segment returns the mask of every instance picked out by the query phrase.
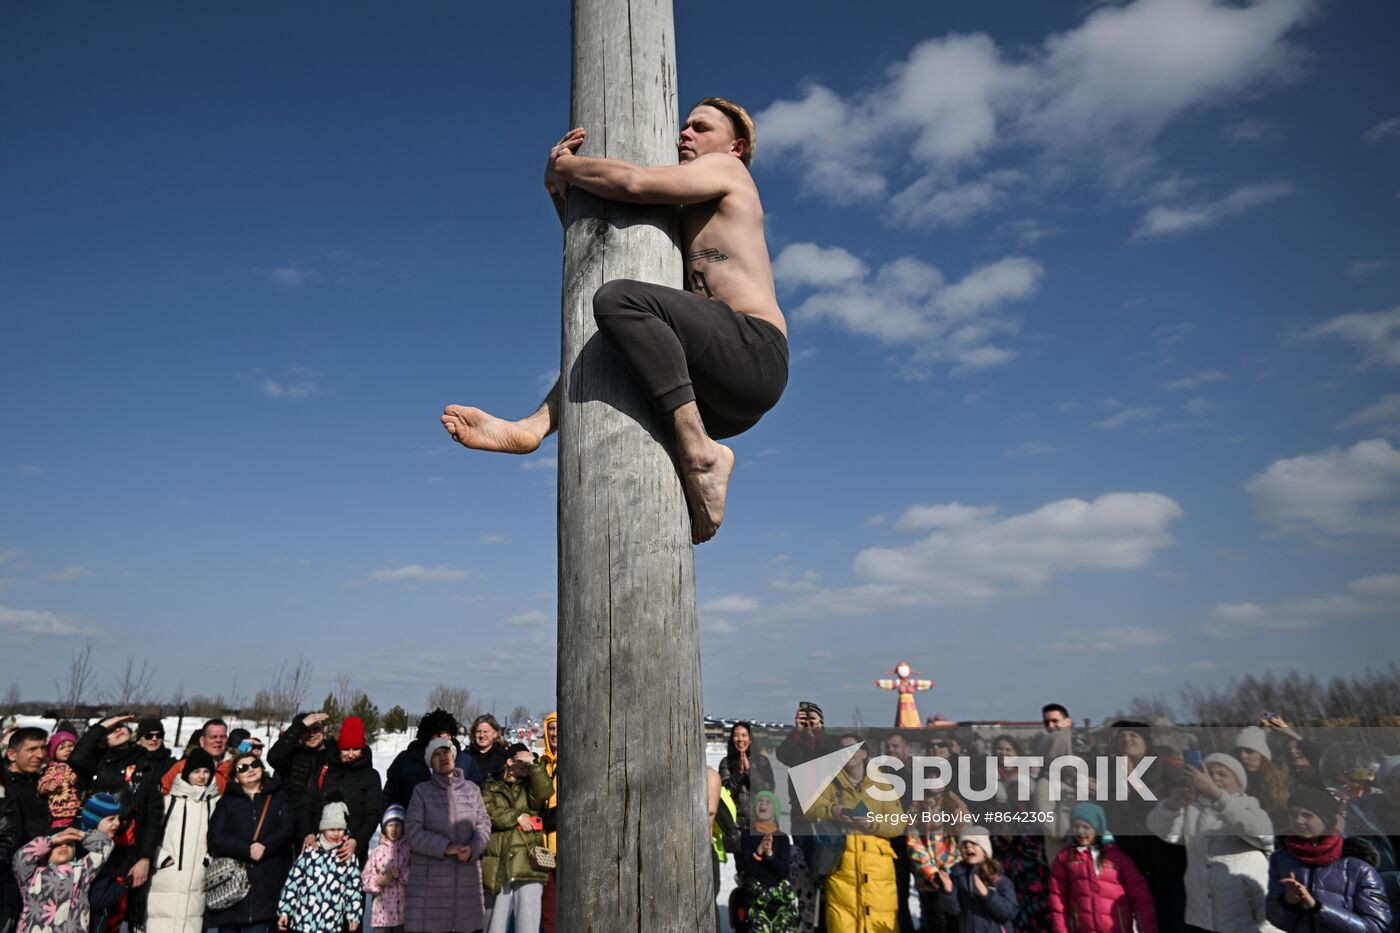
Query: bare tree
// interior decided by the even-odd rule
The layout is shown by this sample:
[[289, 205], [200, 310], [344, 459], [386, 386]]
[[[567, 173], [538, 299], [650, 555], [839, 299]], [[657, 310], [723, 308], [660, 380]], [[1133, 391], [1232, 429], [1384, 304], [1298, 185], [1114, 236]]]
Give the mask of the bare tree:
[[135, 657], [128, 655], [122, 669], [106, 693], [106, 700], [114, 709], [125, 712], [136, 711], [149, 703], [152, 696], [152, 682], [155, 672], [146, 659], [142, 659], [138, 668]]
[[313, 672], [313, 668], [305, 658], [299, 656], [293, 665], [284, 660], [273, 670], [265, 688], [267, 705], [272, 718], [280, 723], [290, 721], [291, 717], [298, 711], [305, 699]]
[[426, 706], [429, 711], [440, 708], [452, 714], [459, 724], [465, 727], [479, 712], [479, 706], [473, 700], [470, 690], [464, 687], [454, 687], [440, 684], [429, 693], [426, 700]]
[[357, 698], [355, 687], [354, 675], [350, 672], [342, 669], [335, 674], [332, 691], [339, 709], [348, 715]]
[[75, 648], [71, 654], [68, 667], [62, 680], [55, 682], [61, 703], [67, 711], [72, 712], [82, 705], [92, 687], [95, 671], [93, 655], [95, 648], [95, 640], [87, 639], [81, 648]]
[[522, 705], [518, 705], [511, 711], [507, 725], [518, 727], [524, 725], [526, 721], [530, 719], [530, 712], [528, 708]]
[[17, 683], [11, 682], [6, 689], [3, 700], [4, 701], [0, 701], [0, 707], [7, 715], [13, 715], [18, 712], [23, 701], [21, 691]]
[[1126, 707], [1121, 710], [1118, 718], [1141, 721], [1153, 723], [1174, 721], [1175, 716], [1171, 706], [1160, 693], [1149, 697], [1135, 696], [1130, 700]]

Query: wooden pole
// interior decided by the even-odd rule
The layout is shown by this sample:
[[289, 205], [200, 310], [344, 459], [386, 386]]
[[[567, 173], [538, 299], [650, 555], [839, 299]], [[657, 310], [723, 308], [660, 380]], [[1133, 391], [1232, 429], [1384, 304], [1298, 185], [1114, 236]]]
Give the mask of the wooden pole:
[[[558, 493], [560, 810], [557, 922], [559, 931], [698, 933], [715, 928], [706, 800], [703, 720], [693, 556], [684, 493], [675, 468], [671, 427], [662, 423], [593, 323], [592, 295], [606, 280], [629, 278], [679, 286], [682, 280], [675, 209], [605, 202], [575, 188], [569, 194], [565, 236]], [[582, 153], [644, 164], [675, 163], [678, 126], [671, 0], [573, 0], [572, 124], [589, 131]]]

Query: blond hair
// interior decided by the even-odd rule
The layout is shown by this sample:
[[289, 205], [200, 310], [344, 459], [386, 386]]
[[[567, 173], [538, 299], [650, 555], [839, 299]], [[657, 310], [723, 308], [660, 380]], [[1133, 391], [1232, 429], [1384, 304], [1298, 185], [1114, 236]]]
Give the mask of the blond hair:
[[736, 138], [744, 139], [747, 144], [744, 152], [740, 157], [742, 162], [747, 166], [751, 164], [756, 146], [756, 132], [754, 122], [746, 109], [737, 103], [723, 97], [710, 97], [700, 101], [695, 107], [710, 106], [725, 114], [731, 122]]

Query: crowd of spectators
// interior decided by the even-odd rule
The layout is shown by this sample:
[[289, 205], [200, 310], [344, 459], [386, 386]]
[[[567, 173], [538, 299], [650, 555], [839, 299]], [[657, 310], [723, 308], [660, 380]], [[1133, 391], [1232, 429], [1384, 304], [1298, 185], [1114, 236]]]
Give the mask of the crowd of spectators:
[[[1125, 719], [1088, 736], [1060, 703], [1043, 707], [1041, 732], [1031, 743], [1007, 734], [988, 739], [943, 728], [915, 732], [924, 758], [943, 758], [952, 782], [915, 792], [911, 735], [888, 733], [879, 745], [855, 734], [829, 734], [819, 705], [799, 702], [792, 730], [770, 751], [788, 769], [848, 749], [845, 764], [819, 797], [803, 806], [796, 782], [787, 782], [791, 839], [773, 816], [780, 806], [770, 762], [747, 722], [732, 726], [726, 755], [713, 779], [716, 861], [734, 858], [739, 883], [728, 905], [732, 929], [760, 933], [946, 933], [1153, 933], [1258, 931], [1380, 933], [1394, 929], [1394, 899], [1400, 896], [1400, 755], [1380, 759], [1378, 772], [1344, 788], [1323, 782], [1319, 766], [1324, 752], [1272, 713], [1197, 750], [1166, 742], [1162, 727]], [[1096, 793], [1096, 771], [1086, 780], [1087, 794], [1061, 791], [1051, 769], [1016, 761], [1027, 754], [1046, 762], [1064, 758], [1107, 759], [1141, 775], [1142, 790], [1129, 783], [1109, 794]], [[976, 777], [964, 796], [957, 769], [991, 759], [993, 775]], [[905, 779], [904, 797], [895, 800], [884, 773]], [[866, 766], [871, 754], [887, 756], [876, 770]]]
[[414, 740], [390, 763], [382, 785], [362, 719], [348, 715], [331, 736], [325, 712], [299, 713], [268, 750], [256, 735], [215, 718], [202, 724], [178, 757], [168, 745], [161, 719], [114, 715], [82, 728], [63, 720], [51, 732], [32, 726], [11, 728], [2, 738], [5, 760], [0, 789], [0, 933], [184, 933], [357, 932], [368, 910], [371, 927], [384, 933], [552, 932], [558, 717], [546, 724], [546, 754], [538, 759], [524, 744], [507, 745], [499, 722], [483, 715], [465, 732], [451, 714], [439, 708], [421, 717]]

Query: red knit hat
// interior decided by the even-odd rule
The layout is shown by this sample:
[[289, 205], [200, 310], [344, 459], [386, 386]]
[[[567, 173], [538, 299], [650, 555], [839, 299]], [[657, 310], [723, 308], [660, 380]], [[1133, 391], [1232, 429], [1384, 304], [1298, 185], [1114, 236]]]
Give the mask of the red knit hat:
[[340, 749], [363, 749], [366, 745], [365, 727], [361, 718], [357, 716], [350, 716], [345, 719], [340, 729], [337, 740]]

